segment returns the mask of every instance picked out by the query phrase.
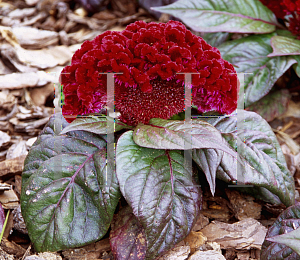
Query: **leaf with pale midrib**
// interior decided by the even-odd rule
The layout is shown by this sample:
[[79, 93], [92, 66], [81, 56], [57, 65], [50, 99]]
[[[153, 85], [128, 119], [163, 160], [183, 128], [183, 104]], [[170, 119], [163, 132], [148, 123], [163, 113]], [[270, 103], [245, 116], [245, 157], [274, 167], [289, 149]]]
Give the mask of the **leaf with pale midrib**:
[[[243, 184], [254, 185], [254, 187], [240, 189], [249, 192], [255, 196], [258, 195], [260, 199], [271, 201], [278, 204], [278, 197], [285, 205], [289, 206], [294, 203], [295, 189], [294, 180], [286, 165], [285, 159], [275, 135], [267, 122], [256, 113], [242, 110], [237, 110], [238, 114], [237, 119], [233, 114], [229, 116], [225, 116], [216, 118], [203, 118], [221, 132], [223, 136], [234, 149], [238, 151], [239, 158], [242, 162], [242, 165], [224, 152], [223, 158], [217, 170], [217, 178], [230, 182], [233, 178], [237, 179], [239, 184]], [[272, 196], [272, 193], [279, 197]], [[266, 188], [269, 192], [265, 191]]]
[[272, 52], [272, 48], [270, 44], [270, 39], [275, 34], [270, 34], [266, 35], [258, 35], [250, 36], [227, 42], [219, 46], [218, 48], [221, 53], [222, 57], [236, 67], [237, 73], [248, 73], [244, 75], [244, 87], [243, 91], [245, 95], [240, 94], [240, 99], [242, 99], [246, 107], [257, 101], [269, 93], [275, 83], [296, 61], [292, 56], [270, 57], [266, 57]]
[[278, 24], [276, 17], [271, 11], [258, 0], [246, 0], [248, 1], [240, 0], [180, 0], [170, 5], [159, 7], [153, 7], [152, 10], [172, 15], [180, 20], [195, 31], [206, 32], [223, 32], [246, 33], [268, 33], [273, 32]]
[[265, 240], [262, 246], [261, 256], [261, 260], [271, 260], [275, 259], [290, 260], [300, 260], [300, 248], [299, 244], [300, 236], [300, 204], [298, 201], [296, 204], [288, 208], [280, 214], [276, 220], [273, 224], [268, 230]]
[[119, 211], [117, 215], [114, 218], [111, 224], [110, 241], [111, 249], [114, 255], [115, 259], [122, 260], [141, 260], [145, 259], [147, 248], [147, 244], [145, 232], [142, 226], [132, 212], [132, 209], [127, 205]]
[[[57, 135], [60, 131], [54, 132], [55, 120], [53, 116], [31, 149], [25, 161], [22, 179], [21, 206], [23, 215], [30, 238], [38, 252], [43, 251], [55, 251], [82, 246], [97, 241], [105, 235], [109, 227], [120, 196], [119, 188], [115, 173], [106, 174], [106, 143], [102, 137], [94, 134], [81, 131], [70, 132], [66, 135]], [[58, 116], [58, 119], [65, 127], [66, 123]]]
[[171, 248], [186, 237], [197, 219], [201, 205], [201, 193], [197, 183], [192, 177], [192, 173], [185, 169], [183, 151], [145, 148], [137, 145], [133, 140], [133, 131], [127, 131], [119, 138], [116, 149], [117, 171], [117, 176], [122, 194], [132, 209], [134, 214], [145, 229], [148, 245], [146, 259], [154, 259], [158, 256]]

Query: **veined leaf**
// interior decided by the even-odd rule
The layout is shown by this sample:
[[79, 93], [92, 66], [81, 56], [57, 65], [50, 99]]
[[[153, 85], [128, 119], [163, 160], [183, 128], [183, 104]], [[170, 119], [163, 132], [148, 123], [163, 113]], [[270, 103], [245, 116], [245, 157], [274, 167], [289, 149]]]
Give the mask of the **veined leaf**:
[[132, 212], [132, 210], [129, 206], [125, 206], [127, 207], [122, 208], [114, 218], [111, 224], [110, 241], [111, 248], [114, 255], [115, 259], [122, 260], [141, 260], [145, 259], [147, 248], [147, 244], [146, 237], [144, 229]]
[[290, 260], [296, 260], [300, 259], [300, 204], [299, 202], [294, 205], [288, 208], [280, 214], [274, 223], [269, 229], [266, 235], [265, 240], [262, 246], [261, 257], [262, 260], [273, 260], [277, 259]]
[[280, 36], [276, 35], [271, 38], [271, 45], [273, 49], [273, 52], [267, 56], [270, 57], [279, 56], [292, 55], [300, 55], [300, 40], [294, 39], [289, 38], [291, 37]]
[[[115, 209], [120, 197], [119, 187], [115, 172], [107, 173], [106, 143], [101, 137], [94, 134], [80, 131], [71, 132], [66, 135], [57, 135], [62, 129], [52, 129], [55, 125], [55, 117], [52, 117], [42, 133], [38, 138], [26, 158], [22, 178], [21, 206], [23, 215], [30, 237], [37, 251], [54, 251], [82, 246], [100, 239], [105, 235], [110, 225]], [[64, 127], [67, 123], [57, 114]]]
[[117, 176], [122, 194], [132, 209], [134, 214], [143, 226], [146, 235], [148, 246], [146, 259], [154, 259], [161, 254], [171, 248], [177, 243], [184, 239], [189, 233], [197, 218], [201, 208], [201, 192], [190, 171], [184, 167], [184, 160], [183, 151], [158, 149], [151, 149], [138, 146], [133, 140], [133, 131], [127, 131], [119, 138], [116, 149], [117, 171]]
[[293, 55], [295, 56], [291, 56], [297, 61], [297, 63], [293, 65], [293, 69], [294, 69], [298, 77], [300, 77], [300, 56], [298, 55]]
[[214, 47], [217, 47], [223, 43], [227, 40], [230, 34], [226, 32], [219, 32], [215, 33], [205, 33], [202, 38], [209, 44]]
[[208, 123], [202, 120], [192, 120], [191, 123], [185, 123], [185, 121], [179, 120], [169, 120], [154, 118], [149, 121], [149, 125], [138, 124], [133, 133], [133, 141], [140, 146], [149, 148], [160, 149], [175, 149], [183, 150], [207, 148], [219, 149], [232, 155], [232, 156], [236, 156], [229, 147], [224, 139], [218, 130]]
[[216, 149], [194, 149], [192, 155], [193, 159], [201, 169], [204, 173], [209, 184], [212, 195], [214, 195], [215, 191], [216, 183], [215, 178], [216, 180], [216, 173], [219, 166], [222, 161], [223, 156], [223, 152]]
[[193, 159], [204, 172], [210, 185], [211, 193], [214, 194], [215, 190], [215, 183], [216, 169], [219, 165], [219, 161], [216, 157], [217, 154], [219, 159], [224, 154], [219, 152], [219, 150], [225, 152], [235, 160], [236, 160], [236, 154], [228, 145], [218, 130], [206, 122], [201, 120], [193, 119], [188, 125], [185, 121], [179, 120], [167, 120], [156, 118], [150, 120], [149, 125], [145, 125], [141, 124], [136, 127], [133, 133], [133, 139], [138, 146], [157, 149], [166, 149], [193, 150], [192, 155]]
[[[112, 118], [108, 116], [102, 117], [93, 116], [89, 116], [89, 117], [78, 118], [76, 119], [66, 127], [62, 130], [61, 134], [64, 134], [71, 131], [76, 131], [81, 130], [97, 134], [106, 134], [116, 132], [121, 130], [125, 128], [131, 129], [132, 127], [125, 124], [117, 119]], [[113, 125], [112, 130], [114, 131], [110, 131], [110, 127], [106, 127], [109, 123]]]
[[[243, 163], [236, 161], [230, 156], [224, 153], [223, 158], [217, 171], [217, 177], [225, 181], [230, 182], [233, 178], [237, 180], [238, 184], [252, 184], [256, 187], [248, 188], [241, 188], [242, 190], [251, 192], [261, 199], [269, 201], [276, 202], [277, 198], [272, 197], [270, 192], [276, 195], [287, 206], [294, 204], [294, 199], [295, 191], [294, 180], [286, 165], [285, 159], [278, 142], [271, 128], [265, 120], [255, 113], [242, 110], [238, 110], [237, 115], [209, 118], [202, 118], [222, 132], [224, 137], [229, 143], [238, 153], [238, 157]], [[270, 190], [267, 192], [263, 189]]]
[[169, 14], [180, 19], [193, 30], [203, 32], [225, 32], [248, 33], [265, 33], [274, 32], [277, 22], [275, 15], [265, 6], [258, 0], [249, 0], [245, 1], [241, 0], [180, 0], [170, 5], [159, 7], [153, 7], [152, 10]]
[[270, 40], [273, 34], [267, 35], [251, 36], [227, 42], [218, 47], [221, 53], [223, 58], [235, 66], [237, 73], [246, 73], [245, 76], [244, 89], [245, 97], [241, 96], [240, 98], [245, 98], [244, 102], [246, 107], [257, 101], [266, 95], [272, 88], [275, 83], [296, 61], [293, 57], [284, 56], [276, 57], [266, 57], [272, 52], [272, 48], [270, 44]]

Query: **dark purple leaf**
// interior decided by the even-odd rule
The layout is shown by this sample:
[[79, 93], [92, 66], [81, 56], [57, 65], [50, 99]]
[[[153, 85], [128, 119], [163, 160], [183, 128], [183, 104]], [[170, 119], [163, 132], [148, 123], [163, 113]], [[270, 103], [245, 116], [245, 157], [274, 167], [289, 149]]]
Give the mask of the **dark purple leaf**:
[[22, 212], [30, 238], [37, 251], [54, 251], [82, 246], [98, 240], [105, 235], [110, 225], [115, 209], [120, 197], [118, 182], [114, 171], [109, 174], [106, 170], [107, 162], [106, 141], [99, 135], [81, 131], [71, 132], [66, 135], [58, 135], [62, 129], [60, 123], [65, 127], [66, 123], [60, 114], [56, 114], [49, 122], [31, 149], [25, 160], [22, 178], [21, 206]]
[[147, 249], [146, 260], [154, 259], [174, 246], [188, 235], [198, 217], [201, 207], [201, 190], [193, 177], [193, 172], [184, 166], [184, 151], [176, 150], [152, 149], [138, 146], [133, 140], [133, 131], [127, 131], [119, 138], [116, 149], [117, 171], [117, 176], [122, 194], [132, 209], [134, 214], [143, 226], [147, 240]]
[[269, 229], [266, 235], [266, 238], [262, 246], [261, 256], [261, 260], [299, 260], [300, 258], [300, 201], [294, 205], [288, 208], [280, 214], [274, 223]]
[[286, 165], [285, 159], [275, 135], [267, 122], [262, 117], [255, 113], [242, 110], [237, 110], [237, 115], [233, 114], [229, 116], [210, 117], [202, 118], [212, 125], [221, 132], [223, 136], [228, 142], [237, 152], [238, 157], [241, 160], [238, 161], [226, 153], [224, 153], [222, 160], [217, 170], [217, 178], [230, 182], [234, 179], [240, 184], [245, 185], [252, 185], [255, 187], [247, 188], [240, 188], [260, 199], [275, 203], [281, 202], [288, 206], [293, 205], [294, 203], [295, 189], [294, 180]]
[[0, 204], [0, 234], [2, 231], [5, 220], [5, 215], [4, 210], [1, 203]]
[[122, 208], [120, 212], [115, 216], [111, 224], [110, 241], [111, 248], [114, 256], [116, 260], [140, 260], [145, 259], [147, 248], [147, 244], [145, 232], [143, 226], [140, 224], [129, 206], [125, 206], [127, 207]]

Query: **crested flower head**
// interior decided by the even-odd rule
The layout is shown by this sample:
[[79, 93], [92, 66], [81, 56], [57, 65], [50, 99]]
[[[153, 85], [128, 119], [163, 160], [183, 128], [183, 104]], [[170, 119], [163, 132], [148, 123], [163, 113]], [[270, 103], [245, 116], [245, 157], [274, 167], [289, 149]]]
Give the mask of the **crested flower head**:
[[[202, 38], [194, 35], [181, 23], [176, 21], [170, 21], [166, 23], [159, 23], [138, 21], [127, 26], [125, 30], [121, 32], [108, 31], [98, 36], [94, 40], [84, 42], [74, 55], [70, 66], [65, 67], [61, 75], [61, 82], [65, 99], [65, 104], [62, 109], [63, 115], [81, 115], [99, 112], [107, 103], [107, 75], [103, 74], [108, 72], [121, 73], [115, 75], [115, 108], [121, 113], [120, 120], [130, 125], [136, 125], [140, 122], [148, 123], [151, 118], [160, 118], [167, 119], [185, 110], [185, 98], [184, 75], [179, 73], [192, 73], [192, 102], [198, 109], [199, 113], [213, 110], [223, 114], [232, 112], [237, 108], [238, 86], [238, 81], [236, 73], [232, 65], [226, 61], [222, 59], [219, 51], [205, 42]], [[66, 117], [70, 123], [73, 119]]]
[[269, 8], [276, 16], [277, 18], [284, 19], [286, 20], [286, 24], [289, 30], [300, 39], [300, 0], [260, 0], [263, 4]]

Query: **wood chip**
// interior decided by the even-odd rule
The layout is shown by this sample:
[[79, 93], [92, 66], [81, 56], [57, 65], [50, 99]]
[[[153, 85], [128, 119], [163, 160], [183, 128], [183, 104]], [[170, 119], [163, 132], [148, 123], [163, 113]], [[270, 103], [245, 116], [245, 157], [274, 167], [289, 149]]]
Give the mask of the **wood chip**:
[[38, 120], [27, 122], [22, 122], [17, 119], [18, 118], [13, 118], [9, 121], [14, 125], [15, 128], [14, 128], [16, 132], [25, 132], [29, 135], [34, 135], [36, 134], [34, 131], [43, 126], [48, 122], [50, 117], [46, 117]]
[[11, 138], [8, 134], [2, 131], [0, 131], [0, 147], [3, 146], [4, 146], [10, 142]]
[[39, 78], [37, 74], [33, 72], [28, 72], [30, 73], [14, 73], [6, 75], [0, 76], [1, 88], [4, 89], [12, 89], [29, 87], [33, 87], [37, 85], [39, 80]]
[[232, 224], [216, 221], [214, 221], [200, 231], [208, 238], [208, 242], [216, 242], [220, 244], [222, 249], [234, 248], [235, 249], [247, 249], [247, 250], [251, 248], [260, 249], [266, 235], [267, 229], [256, 220], [249, 218]]
[[206, 217], [210, 219], [215, 219], [227, 221], [230, 219], [230, 214], [229, 210], [224, 211], [224, 209], [220, 208], [222, 209], [205, 209], [201, 210], [201, 214], [202, 214]]
[[187, 260], [208, 260], [206, 259], [213, 260], [226, 260], [226, 258], [221, 254], [216, 251], [212, 250], [207, 250], [209, 251], [197, 251]]
[[206, 240], [207, 242], [207, 237], [202, 234], [204, 233], [200, 232], [197, 232], [191, 231], [188, 236], [184, 239], [185, 245], [188, 245], [190, 247], [191, 251], [191, 253], [193, 253], [197, 250], [198, 250], [201, 245], [205, 244]]
[[9, 191], [5, 191], [1, 193], [0, 194], [0, 201], [4, 209], [14, 209], [18, 207], [19, 205], [19, 201], [18, 197], [15, 193], [14, 190], [7, 190]]
[[3, 237], [8, 238], [9, 236], [12, 232], [13, 226], [14, 228], [13, 218], [13, 214], [11, 214], [11, 211], [8, 217], [7, 223], [4, 231]]
[[[8, 44], [2, 44], [1, 46], [0, 44], [0, 48], [2, 59], [6, 59], [5, 60], [10, 66], [14, 67], [17, 71], [25, 73], [30, 72], [35, 72], [39, 69], [30, 66], [27, 64], [19, 60], [17, 53], [15, 48]], [[1, 86], [2, 88], [2, 83]]]
[[57, 32], [49, 31], [45, 30], [41, 30], [31, 27], [23, 26], [25, 27], [13, 27], [12, 30], [13, 33], [16, 37], [19, 43], [23, 48], [30, 49], [40, 49], [53, 45], [57, 45], [59, 41], [59, 36]]
[[18, 174], [20, 174], [23, 170], [24, 161], [26, 157], [26, 155], [22, 155], [22, 156], [12, 159], [3, 161], [4, 162], [0, 162], [0, 177], [3, 176], [5, 176], [9, 174], [13, 175]]
[[160, 260], [184, 260], [188, 258], [190, 251], [190, 247], [188, 246], [178, 246], [180, 247], [175, 247], [175, 248], [169, 251], [163, 255], [159, 258], [157, 259]]
[[13, 11], [8, 14], [8, 17], [15, 19], [18, 18], [22, 18], [34, 15], [36, 11], [36, 8], [25, 8], [23, 9], [17, 9]]
[[94, 258], [95, 259], [100, 257], [103, 252], [111, 251], [110, 247], [109, 238], [106, 238], [95, 243], [79, 248], [75, 249], [71, 249], [62, 251], [63, 256], [67, 259], [70, 260], [93, 259]]
[[0, 249], [0, 259], [10, 260], [14, 260], [16, 258], [12, 255], [8, 254], [1, 248]]
[[25, 223], [23, 217], [21, 213], [21, 209], [20, 205], [15, 209], [13, 210], [12, 214], [13, 218], [14, 228], [15, 229], [20, 232], [24, 234], [28, 234]]
[[31, 66], [41, 69], [51, 68], [56, 66], [59, 65], [66, 65], [66, 63], [70, 62], [72, 57], [72, 53], [67, 46], [56, 46], [51, 48], [38, 50], [26, 50], [22, 48], [17, 48], [17, 53], [19, 60]]
[[199, 231], [203, 228], [209, 224], [209, 219], [202, 214], [201, 213], [196, 223], [192, 229], [192, 231]]
[[240, 220], [248, 218], [260, 219], [261, 215], [262, 205], [255, 202], [254, 201], [254, 197], [251, 196], [237, 191], [232, 189], [225, 189], [226, 194], [230, 201], [231, 202], [231, 206], [236, 218]]
[[14, 73], [6, 75], [0, 75], [1, 88], [4, 89], [19, 89], [27, 87], [30, 87], [43, 86], [50, 82], [54, 82], [56, 81], [56, 77], [55, 76], [50, 74], [43, 71], [37, 71], [39, 72], [18, 73]]
[[23, 155], [25, 155], [25, 157], [28, 153], [26, 145], [26, 141], [21, 140], [21, 141], [18, 142], [12, 145], [8, 150], [6, 155], [6, 159], [11, 159], [19, 157]]
[[15, 191], [20, 198], [21, 193], [22, 183], [22, 177], [19, 175], [15, 175]]
[[28, 6], [32, 6], [36, 5], [39, 1], [40, 0], [25, 0], [25, 1]]

